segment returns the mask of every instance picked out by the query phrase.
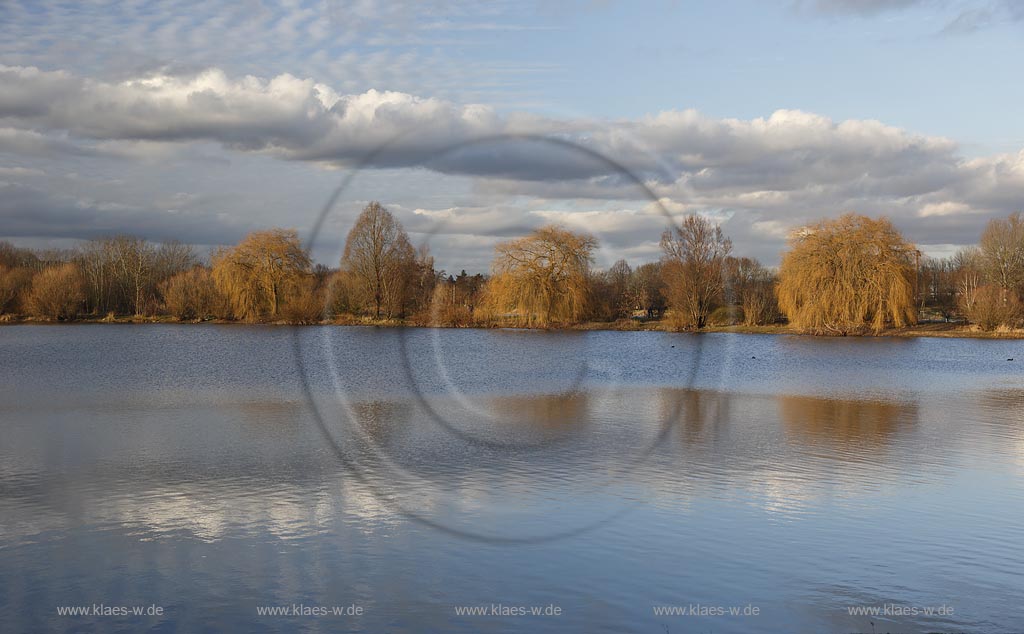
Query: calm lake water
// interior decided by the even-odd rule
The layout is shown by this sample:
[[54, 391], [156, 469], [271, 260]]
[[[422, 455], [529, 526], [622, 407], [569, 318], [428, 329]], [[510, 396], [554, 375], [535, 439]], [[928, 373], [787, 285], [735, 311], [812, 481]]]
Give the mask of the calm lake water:
[[[586, 632], [1024, 632], [1024, 342], [944, 339], [822, 339], [755, 335], [284, 327], [80, 325], [0, 327], [0, 631], [77, 631]], [[61, 616], [59, 609], [93, 607], [162, 608], [162, 614]], [[348, 614], [266, 616], [266, 608], [339, 610]], [[864, 609], [888, 610], [875, 617], [850, 613]]]

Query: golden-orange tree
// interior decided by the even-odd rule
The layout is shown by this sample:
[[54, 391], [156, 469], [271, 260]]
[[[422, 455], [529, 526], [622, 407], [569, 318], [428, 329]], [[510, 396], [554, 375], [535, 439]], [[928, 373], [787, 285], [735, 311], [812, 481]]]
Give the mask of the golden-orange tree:
[[45, 268], [33, 277], [28, 298], [29, 311], [35, 316], [53, 320], [72, 319], [80, 313], [85, 299], [84, 286], [81, 272], [74, 263], [63, 263]]
[[823, 221], [794, 232], [790, 239], [790, 249], [783, 257], [779, 273], [778, 296], [779, 306], [793, 326], [801, 330], [822, 334], [851, 334], [871, 330], [878, 332], [888, 324], [899, 327], [916, 322], [915, 300], [916, 248], [885, 218], [874, 219], [854, 214], [847, 214], [837, 219]]
[[526, 237], [497, 244], [492, 266], [493, 276], [486, 287], [485, 300], [491, 311], [499, 315], [514, 314], [519, 321], [531, 326], [536, 325], [545, 326], [554, 322], [570, 322], [582, 320], [588, 308], [589, 275], [593, 251], [597, 245], [596, 239], [589, 235], [576, 233], [555, 225], [549, 225], [536, 230]]
[[283, 304], [296, 295], [302, 284], [311, 274], [311, 261], [295, 230], [274, 229], [250, 233], [235, 247], [220, 250], [212, 256], [213, 279], [218, 290], [228, 301], [231, 313], [235, 318], [250, 321], [257, 320], [267, 315], [276, 319]]
[[178, 273], [162, 283], [159, 288], [164, 300], [164, 308], [166, 312], [180, 320], [201, 320], [211, 316], [223, 316], [227, 312], [224, 300], [214, 282], [210, 270], [202, 266], [196, 266], [191, 269]]

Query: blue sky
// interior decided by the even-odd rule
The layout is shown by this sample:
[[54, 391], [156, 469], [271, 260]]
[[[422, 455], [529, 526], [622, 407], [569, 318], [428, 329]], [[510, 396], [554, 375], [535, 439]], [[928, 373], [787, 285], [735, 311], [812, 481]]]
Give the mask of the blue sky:
[[[206, 248], [235, 240], [247, 230], [280, 224], [308, 232], [330, 191], [382, 142], [392, 144], [360, 172], [333, 211], [315, 254], [326, 263], [336, 259], [346, 228], [367, 200], [380, 199], [450, 268], [486, 269], [493, 243], [551, 221], [594, 232], [605, 246], [600, 263], [622, 255], [638, 262], [657, 258], [657, 238], [669, 215], [697, 212], [719, 219], [741, 252], [775, 264], [789, 229], [845, 210], [888, 216], [928, 253], [945, 254], [974, 241], [987, 220], [1024, 207], [1024, 126], [1018, 113], [1024, 90], [1015, 75], [1024, 35], [1024, 7], [1010, 0], [807, 0], [692, 2], [272, 2], [0, 3], [0, 236], [22, 244], [68, 246], [82, 239], [124, 230], [160, 241], [177, 237]], [[565, 139], [616, 160], [647, 184], [646, 193], [578, 153], [533, 143], [496, 142], [493, 147], [450, 153], [451, 146], [491, 136], [522, 133]]]
[[944, 32], [963, 10], [950, 3], [921, 3], [919, 7], [875, 13], [831, 13], [774, 2], [727, 1], [703, 3], [666, 3], [657, 17], [638, 13], [625, 4], [580, 14], [582, 37], [570, 37], [562, 42], [538, 42], [528, 58], [535, 61], [545, 57], [562, 60], [566, 73], [580, 81], [546, 81], [546, 93], [551, 102], [609, 117], [635, 117], [665, 109], [692, 107], [718, 117], [755, 118], [781, 108], [809, 110], [836, 119], [871, 118], [924, 133], [949, 136], [973, 147], [976, 152], [1019, 149], [1024, 136], [1018, 105], [1024, 100], [1024, 84], [1012, 78], [1024, 50], [1024, 25], [1007, 20], [970, 33]]

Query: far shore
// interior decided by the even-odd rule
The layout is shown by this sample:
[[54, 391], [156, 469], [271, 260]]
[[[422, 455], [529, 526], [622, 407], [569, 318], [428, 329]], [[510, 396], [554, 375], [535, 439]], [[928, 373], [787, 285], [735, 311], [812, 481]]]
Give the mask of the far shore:
[[[699, 330], [677, 330], [663, 320], [622, 320], [614, 322], [586, 322], [556, 325], [544, 328], [519, 326], [511, 324], [433, 325], [416, 320], [384, 319], [349, 317], [304, 324], [278, 321], [246, 322], [216, 319], [195, 321], [182, 321], [168, 316], [146, 317], [142, 316], [98, 317], [79, 318], [71, 321], [56, 321], [31, 318], [14, 318], [7, 315], [0, 318], [0, 325], [28, 325], [145, 324], [267, 326], [328, 326], [393, 328], [498, 329], [503, 328], [551, 331], [620, 331], [624, 332], [645, 331], [663, 332], [760, 334], [834, 338], [841, 335], [816, 335], [798, 331], [786, 324], [751, 326], [740, 325], [708, 326]], [[881, 332], [848, 336], [871, 338], [902, 338], [925, 337], [993, 339], [1024, 339], [1024, 329], [984, 331], [975, 326], [952, 322], [927, 322], [904, 328], [890, 328]]]

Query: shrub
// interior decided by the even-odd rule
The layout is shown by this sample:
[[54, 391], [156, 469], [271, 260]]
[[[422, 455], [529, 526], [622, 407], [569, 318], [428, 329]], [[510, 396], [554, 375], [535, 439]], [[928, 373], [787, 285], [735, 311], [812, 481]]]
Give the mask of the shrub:
[[326, 310], [326, 295], [325, 291], [317, 287], [315, 279], [311, 278], [301, 283], [298, 283], [295, 291], [285, 302], [281, 312], [285, 321], [295, 324], [315, 324], [320, 322], [324, 319]]
[[744, 313], [741, 307], [733, 305], [734, 306], [721, 306], [713, 310], [708, 318], [708, 324], [712, 326], [727, 326], [736, 325], [744, 322]]
[[0, 314], [16, 312], [20, 306], [20, 298], [30, 286], [32, 278], [32, 272], [25, 268], [10, 268], [0, 265]]
[[979, 287], [975, 293], [967, 313], [968, 320], [978, 325], [982, 330], [991, 331], [1001, 327], [1013, 328], [1019, 326], [1023, 314], [1020, 300], [1013, 291], [1003, 289], [993, 284]]
[[81, 273], [76, 265], [68, 263], [46, 268], [33, 278], [28, 300], [29, 312], [35, 316], [50, 319], [72, 319], [78, 315], [85, 300], [84, 283]]
[[163, 298], [165, 310], [174, 317], [180, 320], [191, 320], [204, 319], [214, 316], [221, 316], [225, 311], [224, 302], [213, 281], [210, 271], [203, 267], [197, 266], [192, 269], [176, 274], [159, 286]]

